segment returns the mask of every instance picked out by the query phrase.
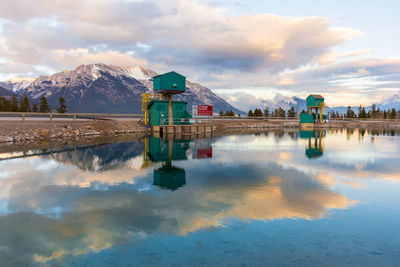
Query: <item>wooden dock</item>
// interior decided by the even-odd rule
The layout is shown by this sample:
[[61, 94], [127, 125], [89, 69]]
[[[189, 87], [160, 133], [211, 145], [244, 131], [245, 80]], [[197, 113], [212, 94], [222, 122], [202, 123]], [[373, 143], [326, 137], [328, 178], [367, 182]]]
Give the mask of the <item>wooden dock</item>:
[[167, 125], [153, 126], [152, 129], [153, 134], [157, 133], [161, 136], [168, 135], [192, 135], [208, 133], [212, 133], [214, 130], [215, 126], [213, 126], [209, 124], [193, 124], [191, 125]]

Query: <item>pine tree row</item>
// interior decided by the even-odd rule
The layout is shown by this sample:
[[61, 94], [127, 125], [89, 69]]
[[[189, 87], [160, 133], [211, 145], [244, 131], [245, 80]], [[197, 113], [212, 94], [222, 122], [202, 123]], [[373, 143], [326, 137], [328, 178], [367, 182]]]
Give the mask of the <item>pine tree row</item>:
[[[0, 97], [0, 112], [33, 112], [50, 113], [51, 109], [49, 105], [46, 97], [41, 96], [39, 106], [36, 102], [31, 106], [30, 102], [25, 93], [18, 101], [17, 95], [13, 94], [10, 100], [4, 97]], [[56, 109], [57, 113], [67, 113], [67, 107], [65, 103], [65, 99], [62, 97], [59, 98], [59, 103]]]

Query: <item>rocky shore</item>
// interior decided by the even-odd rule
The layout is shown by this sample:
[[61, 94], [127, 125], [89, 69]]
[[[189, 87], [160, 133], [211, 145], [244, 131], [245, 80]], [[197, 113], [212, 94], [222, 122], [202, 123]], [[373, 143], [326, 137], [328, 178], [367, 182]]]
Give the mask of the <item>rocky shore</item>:
[[144, 134], [149, 133], [150, 129], [142, 126], [137, 121], [65, 121], [27, 121], [23, 122], [17, 121], [0, 121], [0, 143], [11, 142], [15, 143], [34, 140], [63, 139], [82, 137], [110, 136], [114, 135], [140, 133]]
[[[80, 138], [108, 136], [113, 136], [131, 134], [151, 134], [150, 128], [144, 126], [136, 121], [22, 121], [0, 121], [0, 143], [16, 143], [39, 140], [64, 140]], [[247, 129], [251, 130], [264, 129], [295, 129], [300, 127], [299, 122], [295, 121], [279, 121], [273, 120], [267, 121], [233, 120], [216, 120], [213, 123], [217, 132], [233, 131]], [[327, 124], [316, 125], [315, 129], [355, 128], [395, 129], [400, 130], [400, 121], [388, 121], [383, 120], [379, 121], [341, 121], [326, 123]]]

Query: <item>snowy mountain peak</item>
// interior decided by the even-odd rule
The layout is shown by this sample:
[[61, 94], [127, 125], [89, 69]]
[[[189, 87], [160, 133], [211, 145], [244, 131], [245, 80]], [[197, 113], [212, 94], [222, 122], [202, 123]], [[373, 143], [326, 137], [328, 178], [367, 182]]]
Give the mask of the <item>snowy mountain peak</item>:
[[2, 85], [7, 88], [12, 90], [13, 92], [17, 93], [17, 92], [26, 88], [35, 80], [38, 78], [36, 77], [17, 77], [8, 80], [4, 82], [2, 82]]
[[150, 70], [140, 66], [126, 67], [117, 66], [113, 65], [108, 65], [100, 63], [92, 64], [82, 65], [75, 69], [75, 73], [81, 74], [85, 73], [91, 77], [94, 80], [98, 79], [103, 71], [115, 77], [122, 76], [127, 76], [133, 78], [137, 80], [150, 81], [152, 77], [158, 75], [156, 72]]
[[383, 105], [387, 105], [391, 103], [392, 103], [396, 102], [394, 103], [400, 102], [400, 94], [396, 94], [394, 95], [393, 95], [390, 97], [383, 100], [380, 104]]
[[154, 76], [159, 75], [155, 72], [140, 66], [135, 66], [133, 67], [119, 67], [126, 75], [136, 79], [137, 80], [145, 80], [150, 81]]

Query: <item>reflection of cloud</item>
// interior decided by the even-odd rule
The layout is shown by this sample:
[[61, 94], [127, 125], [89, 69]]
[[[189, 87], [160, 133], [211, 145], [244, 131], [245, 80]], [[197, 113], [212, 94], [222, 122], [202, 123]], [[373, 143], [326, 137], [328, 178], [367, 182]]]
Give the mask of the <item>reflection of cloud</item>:
[[[129, 242], [136, 242], [153, 235], [163, 233], [184, 235], [204, 229], [217, 228], [225, 225], [233, 218], [241, 220], [311, 219], [323, 217], [329, 209], [345, 209], [356, 202], [331, 189], [338, 185], [348, 185], [354, 187], [362, 185], [360, 178], [381, 178], [399, 181], [397, 138], [378, 136], [371, 143], [366, 132], [364, 139], [359, 139], [356, 133], [338, 132], [329, 132], [324, 139], [325, 155], [312, 162], [304, 156], [305, 141], [282, 133], [263, 135], [242, 135], [221, 137], [213, 143], [213, 159], [190, 161], [181, 161], [174, 163], [186, 171], [186, 185], [175, 192], [166, 191], [152, 185], [152, 170], [141, 170], [140, 157], [122, 159], [121, 169], [112, 169], [102, 172], [87, 172], [70, 165], [58, 165], [57, 161], [37, 158], [26, 160], [17, 160], [0, 163], [0, 167], [5, 174], [0, 180], [1, 196], [6, 199], [7, 209], [0, 218], [0, 229], [4, 230], [0, 238], [0, 246], [11, 244], [8, 250], [0, 250], [0, 258], [12, 260], [18, 257], [23, 264], [35, 260], [39, 262], [48, 262], [52, 259], [61, 260], [66, 257], [100, 251], [110, 247]], [[345, 162], [336, 159], [341, 155], [348, 155]], [[351, 156], [352, 152], [358, 155], [371, 153], [367, 156]], [[27, 173], [21, 166], [31, 170]], [[19, 240], [14, 243], [9, 240]]]
[[[209, 160], [199, 161], [194, 165], [186, 166], [186, 171], [190, 176], [186, 186], [174, 192], [170, 192], [155, 188], [143, 192], [138, 189], [149, 183], [148, 179], [135, 179], [135, 183], [126, 184], [130, 173], [131, 179], [140, 175], [136, 170], [128, 169], [97, 173], [84, 172], [69, 166], [61, 166], [45, 169], [38, 167], [28, 175], [18, 166], [25, 165], [39, 166], [48, 162], [37, 159], [25, 161], [19, 160], [8, 162], [13, 172], [10, 177], [1, 180], [1, 186], [8, 186], [7, 197], [11, 213], [0, 217], [0, 228], [7, 230], [1, 237], [0, 244], [9, 244], [10, 238], [19, 238], [26, 241], [23, 245], [11, 246], [4, 256], [11, 259], [20, 254], [28, 262], [33, 259], [39, 262], [46, 262], [52, 259], [61, 259], [68, 255], [78, 255], [102, 250], [111, 246], [142, 239], [155, 233], [167, 233], [183, 235], [206, 228], [220, 227], [232, 218], [244, 220], [270, 220], [282, 218], [302, 218], [306, 219], [319, 218], [330, 208], [346, 208], [353, 202], [303, 173], [290, 168], [282, 168], [274, 164], [252, 164], [238, 165], [231, 161], [222, 164]], [[109, 177], [97, 186], [84, 187], [75, 185], [86, 185], [96, 180], [102, 180], [98, 177]], [[29, 221], [29, 230], [18, 232]], [[41, 247], [35, 245], [40, 239]], [[44, 216], [37, 213], [43, 213], [51, 216]], [[188, 162], [179, 162], [184, 165]]]

